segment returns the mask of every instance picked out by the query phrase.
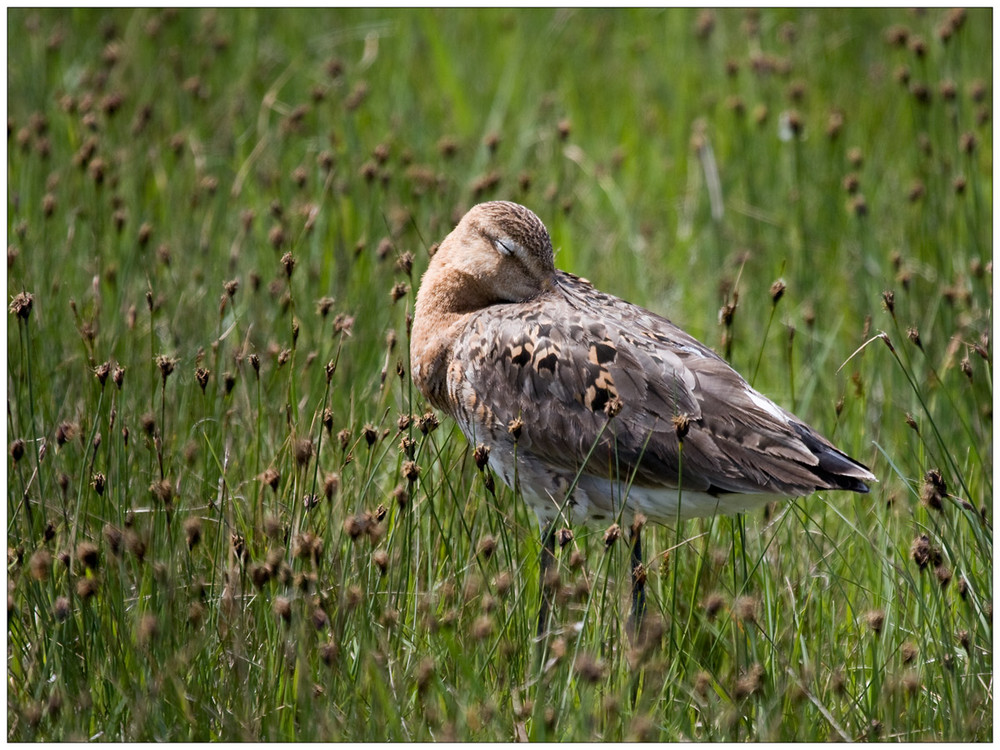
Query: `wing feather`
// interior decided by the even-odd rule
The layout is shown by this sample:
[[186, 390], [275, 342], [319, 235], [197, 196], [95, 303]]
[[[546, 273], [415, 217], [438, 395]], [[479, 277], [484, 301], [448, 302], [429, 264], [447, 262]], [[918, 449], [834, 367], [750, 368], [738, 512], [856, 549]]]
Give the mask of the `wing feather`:
[[[683, 482], [686, 489], [717, 493], [765, 493], [801, 495], [825, 488], [867, 489], [862, 481], [872, 475], [795, 417], [755, 391], [716, 354], [664, 318], [601, 292], [571, 274], [557, 272], [555, 289], [532, 301], [492, 306], [475, 315], [452, 352], [459, 365], [449, 383], [454, 404], [476, 404], [477, 413], [458, 413], [460, 423], [484, 425], [497, 440], [511, 420], [520, 417], [523, 425], [517, 448], [530, 452], [549, 466], [605, 477], [634, 475], [639, 486], [677, 487], [680, 446], [672, 418], [685, 415], [691, 424], [683, 445]], [[619, 399], [623, 408], [613, 419], [606, 410], [611, 399]]]

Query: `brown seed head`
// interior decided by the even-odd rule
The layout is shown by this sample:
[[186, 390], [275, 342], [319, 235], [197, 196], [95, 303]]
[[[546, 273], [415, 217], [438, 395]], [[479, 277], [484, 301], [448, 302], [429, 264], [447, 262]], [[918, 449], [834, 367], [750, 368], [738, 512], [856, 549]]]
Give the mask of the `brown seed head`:
[[272, 607], [275, 614], [286, 623], [290, 622], [291, 618], [291, 603], [289, 599], [283, 596], [275, 597]]
[[725, 605], [724, 597], [718, 593], [712, 593], [707, 596], [702, 605], [705, 609], [706, 615], [710, 620], [714, 620], [715, 618]]
[[953, 577], [953, 573], [948, 567], [943, 564], [938, 564], [935, 568], [935, 574], [942, 589], [947, 588]]
[[14, 296], [9, 307], [9, 312], [14, 315], [23, 320], [29, 319], [33, 304], [33, 294], [26, 292], [22, 292]]
[[432, 412], [427, 412], [417, 420], [418, 428], [422, 434], [426, 435], [437, 429], [440, 423], [438, 417]]
[[868, 626], [875, 634], [877, 636], [881, 634], [884, 626], [885, 618], [885, 612], [881, 609], [869, 611], [866, 616], [866, 621]]
[[736, 700], [742, 700], [758, 692], [763, 685], [764, 669], [760, 664], [755, 664], [743, 675], [738, 679], [733, 690], [733, 695]]
[[894, 292], [891, 290], [883, 290], [882, 295], [883, 307], [895, 318], [894, 301]]
[[69, 618], [71, 611], [70, 603], [68, 598], [64, 596], [60, 596], [55, 601], [53, 607], [53, 615], [57, 621], [62, 622]]
[[758, 619], [758, 611], [759, 607], [757, 599], [751, 596], [741, 596], [734, 601], [733, 612], [737, 619], [743, 623], [752, 624], [756, 623]]
[[198, 367], [195, 372], [196, 379], [204, 394], [209, 380], [210, 370], [203, 367]]
[[295, 441], [294, 456], [297, 464], [300, 468], [308, 464], [314, 454], [314, 446], [313, 441], [309, 438], [302, 438]]
[[402, 468], [402, 473], [409, 483], [413, 483], [418, 479], [421, 469], [414, 461], [408, 460], [403, 463]]
[[671, 418], [678, 440], [683, 441], [687, 434], [690, 428], [690, 417], [686, 414], [678, 414]]
[[48, 579], [52, 564], [52, 558], [50, 553], [44, 549], [39, 549], [30, 557], [28, 566], [32, 578], [37, 581], [44, 581]]
[[482, 615], [473, 622], [471, 635], [475, 641], [482, 641], [489, 637], [492, 633], [493, 625], [492, 621], [488, 615]]
[[96, 571], [99, 566], [99, 554], [98, 547], [94, 544], [90, 542], [83, 542], [77, 545], [77, 558], [86, 569]]
[[943, 559], [941, 550], [935, 546], [931, 544], [929, 537], [925, 533], [915, 538], [911, 546], [911, 556], [922, 572], [929, 565], [936, 567], [940, 565]]
[[186, 518], [183, 525], [186, 540], [189, 550], [193, 549], [201, 540], [202, 530], [202, 523], [200, 518], [196, 516], [191, 516]]
[[272, 490], [276, 492], [280, 479], [280, 474], [275, 468], [268, 468], [258, 477], [265, 485], [270, 486]]
[[605, 532], [603, 537], [606, 548], [610, 548], [621, 536], [621, 527], [616, 523], [608, 527]]
[[106, 361], [98, 366], [94, 369], [94, 374], [103, 388], [111, 371], [111, 365], [110, 361]]
[[947, 496], [947, 489], [945, 481], [939, 470], [932, 469], [926, 472], [920, 494], [921, 502], [924, 506], [937, 511], [943, 511], [942, 499]]
[[567, 528], [561, 528], [556, 533], [556, 541], [560, 548], [564, 548], [573, 541], [574, 535], [571, 529]]
[[473, 455], [476, 466], [481, 471], [487, 466], [490, 452], [490, 448], [484, 444], [480, 443], [475, 448]]
[[598, 659], [587, 653], [582, 653], [577, 656], [575, 667], [575, 671], [584, 683], [595, 684], [600, 682], [604, 679], [605, 673], [604, 664]]
[[770, 295], [772, 300], [772, 304], [776, 304], [784, 294], [786, 287], [784, 280], [779, 279], [772, 283], [770, 290]]
[[524, 425], [524, 420], [520, 417], [516, 417], [508, 423], [507, 427], [509, 434], [511, 434], [515, 441], [519, 439]]

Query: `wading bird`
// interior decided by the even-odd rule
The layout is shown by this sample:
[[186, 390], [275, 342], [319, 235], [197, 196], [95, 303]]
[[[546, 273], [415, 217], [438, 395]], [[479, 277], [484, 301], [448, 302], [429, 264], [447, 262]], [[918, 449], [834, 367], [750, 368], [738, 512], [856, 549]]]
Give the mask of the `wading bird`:
[[577, 522], [614, 521], [631, 528], [634, 628], [640, 623], [644, 605], [641, 529], [644, 518], [666, 525], [694, 517], [737, 513], [774, 500], [806, 496], [818, 490], [847, 490], [865, 494], [874, 475], [792, 414], [756, 391], [718, 355], [663, 317], [598, 290], [584, 279], [556, 269], [549, 232], [533, 212], [519, 204], [497, 201], [475, 205], [441, 243], [421, 281], [412, 327], [411, 368], [415, 384], [431, 403], [454, 418], [471, 444], [488, 448], [488, 464], [507, 486], [517, 490], [537, 514], [542, 528], [540, 634], [544, 633], [549, 605], [545, 589], [545, 573], [554, 560], [555, 528], [560, 516]]

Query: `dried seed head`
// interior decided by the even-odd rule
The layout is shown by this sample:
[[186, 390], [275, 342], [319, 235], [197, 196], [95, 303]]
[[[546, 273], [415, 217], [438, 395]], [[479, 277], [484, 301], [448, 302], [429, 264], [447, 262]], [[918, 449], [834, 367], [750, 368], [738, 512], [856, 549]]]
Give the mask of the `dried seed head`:
[[9, 453], [15, 465], [23, 457], [25, 450], [25, 444], [23, 439], [18, 438], [11, 442], [9, 448]]
[[945, 481], [939, 470], [932, 469], [926, 472], [920, 495], [921, 502], [924, 506], [937, 511], [943, 511], [942, 499], [947, 496], [947, 489]]
[[379, 549], [372, 553], [372, 563], [378, 568], [381, 575], [385, 575], [387, 571], [389, 560], [388, 554], [384, 549]]
[[498, 575], [494, 581], [494, 587], [498, 596], [503, 597], [509, 592], [513, 584], [513, 578], [509, 571], [503, 571]]
[[106, 484], [106, 478], [104, 474], [100, 472], [93, 474], [91, 484], [95, 491], [99, 496], [103, 495]]
[[325, 318], [332, 308], [335, 302], [334, 298], [329, 296], [325, 296], [316, 301], [316, 307], [318, 314]]
[[910, 341], [916, 345], [919, 349], [923, 350], [921, 338], [918, 329], [912, 326], [907, 329], [907, 336]]
[[973, 371], [972, 367], [971, 362], [967, 355], [960, 361], [960, 368], [965, 376], [966, 376], [971, 383], [973, 380]]
[[907, 413], [905, 416], [905, 420], [908, 426], [913, 430], [919, 435], [920, 433], [919, 427], [914, 418], [911, 414]]
[[394, 284], [390, 292], [390, 297], [394, 303], [408, 294], [410, 290], [410, 286], [402, 282], [399, 282]]
[[266, 485], [270, 486], [272, 490], [276, 492], [280, 479], [280, 474], [275, 468], [267, 468], [258, 478]]
[[486, 535], [480, 539], [478, 546], [478, 553], [484, 560], [488, 560], [491, 558], [497, 547], [497, 543], [494, 537], [490, 535]]
[[95, 367], [94, 374], [103, 388], [111, 371], [111, 364], [109, 360]]
[[966, 154], [972, 154], [978, 144], [978, 139], [974, 132], [969, 131], [962, 134], [959, 140], [959, 147], [960, 151]]
[[416, 481], [419, 476], [421, 469], [413, 460], [407, 460], [402, 465], [402, 473], [408, 482], [412, 483]]
[[868, 626], [875, 634], [877, 636], [881, 634], [884, 626], [885, 618], [885, 612], [881, 609], [869, 611], [866, 615], [866, 621]]
[[678, 414], [671, 418], [678, 440], [683, 441], [687, 434], [690, 428], [690, 417], [686, 414]]
[[290, 622], [291, 618], [291, 603], [289, 599], [283, 596], [275, 597], [272, 607], [275, 614], [286, 623]]
[[408, 275], [411, 273], [414, 259], [412, 253], [406, 250], [396, 261], [396, 268], [401, 272]]
[[759, 607], [756, 598], [751, 596], [741, 596], [736, 599], [734, 603], [733, 610], [734, 614], [739, 621], [750, 624], [756, 623], [758, 618], [758, 611]]
[[713, 620], [724, 607], [725, 601], [722, 595], [718, 593], [712, 593], [707, 596], [702, 605], [709, 620]]
[[378, 439], [378, 432], [373, 425], [369, 423], [363, 427], [362, 434], [370, 449]]
[[76, 434], [76, 426], [71, 422], [61, 422], [57, 428], [56, 426], [56, 443], [60, 448], [74, 438]]
[[584, 683], [595, 684], [602, 681], [605, 675], [605, 671], [603, 663], [598, 659], [587, 653], [582, 653], [577, 656], [575, 667], [576, 673]]
[[519, 439], [524, 425], [523, 419], [520, 417], [516, 417], [508, 423], [507, 427], [509, 434], [511, 434], [515, 441]]
[[489, 637], [492, 633], [493, 625], [491, 618], [487, 615], [482, 615], [473, 622], [471, 635], [473, 639], [477, 641], [482, 641]]
[[202, 367], [198, 367], [195, 372], [196, 379], [204, 395], [211, 371], [209, 369]]
[[340, 478], [339, 474], [333, 473], [327, 473], [324, 479], [323, 486], [323, 493], [327, 500], [332, 500], [339, 490], [340, 484]]
[[295, 536], [292, 543], [292, 555], [300, 560], [311, 561], [318, 564], [323, 550], [323, 539], [310, 532], [305, 532]]
[[786, 287], [784, 280], [779, 279], [772, 283], [770, 290], [770, 295], [772, 300], [772, 304], [776, 304], [784, 294]]
[[422, 434], [426, 435], [432, 432], [438, 428], [440, 423], [438, 417], [432, 412], [427, 412], [422, 417], [418, 418], [417, 423], [419, 429]]
[[398, 485], [391, 493], [399, 508], [405, 508], [409, 501], [409, 495], [407, 489], [402, 485]]
[[891, 290], [883, 290], [882, 295], [883, 307], [895, 318], [894, 299], [894, 292]]
[[287, 252], [281, 257], [280, 262], [285, 272], [286, 277], [290, 278], [296, 265], [296, 260], [291, 252]]
[[609, 401], [605, 404], [604, 411], [609, 419], [613, 419], [619, 415], [623, 408], [625, 402], [617, 395], [608, 400]]
[[13, 298], [9, 306], [9, 312], [14, 315], [23, 320], [29, 319], [33, 304], [33, 294], [26, 292], [21, 292]]
[[57, 621], [62, 622], [69, 618], [71, 611], [69, 599], [64, 596], [60, 596], [55, 601], [53, 607], [53, 615]]
[[52, 564], [52, 558], [50, 553], [44, 549], [39, 549], [30, 557], [28, 566], [32, 578], [38, 581], [44, 581], [48, 579]]
[[763, 684], [764, 670], [760, 664], [754, 664], [747, 672], [738, 679], [734, 687], [733, 692], [734, 698], [741, 701], [759, 691]]
[[567, 528], [561, 528], [556, 533], [556, 541], [560, 548], [564, 548], [573, 541], [574, 535], [571, 529]]
[[116, 386], [121, 391], [125, 374], [125, 367], [116, 364], [116, 365], [112, 371], [112, 380]]
[[83, 577], [77, 580], [76, 591], [77, 595], [81, 600], [85, 601], [91, 598], [96, 594], [98, 587], [98, 581], [94, 578]]
[[77, 547], [77, 558], [86, 569], [96, 571], [99, 566], [99, 553], [98, 548], [95, 544], [88, 542], [82, 542]]
[[953, 576], [952, 571], [947, 566], [940, 564], [935, 567], [935, 574], [942, 589], [947, 588], [951, 581]]
[[202, 523], [200, 518], [196, 516], [186, 518], [183, 525], [188, 548], [191, 550], [200, 542], [202, 533]]
[[943, 559], [941, 550], [935, 546], [931, 544], [929, 537], [925, 533], [915, 538], [911, 546], [911, 556], [922, 572], [929, 565], [936, 567], [940, 565]]
[[165, 384], [169, 376], [174, 370], [174, 368], [178, 360], [164, 355], [160, 355], [155, 358], [156, 365], [160, 371], [162, 379]]
[[909, 664], [913, 662], [918, 653], [918, 647], [913, 643], [908, 641], [903, 643], [900, 649], [900, 653], [903, 664]]
[[487, 466], [490, 452], [490, 447], [484, 444], [480, 443], [475, 448], [473, 455], [476, 466], [481, 471]]
[[605, 546], [606, 548], [610, 548], [621, 536], [621, 527], [616, 523], [608, 527], [605, 532], [603, 537]]
[[957, 583], [957, 590], [960, 596], [963, 600], [967, 599], [969, 587], [968, 581], [964, 576], [960, 576]]
[[297, 464], [300, 468], [308, 464], [314, 454], [314, 446], [313, 441], [309, 438], [302, 438], [295, 441], [294, 456]]
[[105, 542], [113, 556], [119, 556], [122, 550], [124, 538], [122, 530], [109, 523], [104, 525], [102, 532]]
[[153, 482], [149, 488], [154, 498], [160, 502], [168, 508], [172, 505], [172, 501], [174, 496], [174, 489], [173, 485], [169, 479], [164, 479]]

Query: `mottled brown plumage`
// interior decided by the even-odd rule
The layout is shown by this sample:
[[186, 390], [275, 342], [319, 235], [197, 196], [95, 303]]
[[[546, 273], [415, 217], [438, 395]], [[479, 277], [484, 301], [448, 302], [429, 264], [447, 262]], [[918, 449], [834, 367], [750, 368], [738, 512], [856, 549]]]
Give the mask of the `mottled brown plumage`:
[[[509, 202], [490, 202], [473, 207], [440, 246], [421, 282], [412, 331], [411, 354], [414, 381], [435, 406], [454, 417], [471, 443], [488, 445], [490, 466], [509, 487], [515, 483], [544, 523], [553, 521], [562, 512], [579, 520], [622, 519], [629, 524], [636, 511], [661, 524], [697, 516], [737, 512], [773, 499], [803, 496], [821, 489], [867, 492], [874, 475], [789, 412], [757, 392], [716, 354], [661, 316], [597, 290], [585, 280], [555, 269], [551, 241], [543, 224], [528, 208]], [[507, 426], [518, 417], [523, 423], [516, 441]]]

